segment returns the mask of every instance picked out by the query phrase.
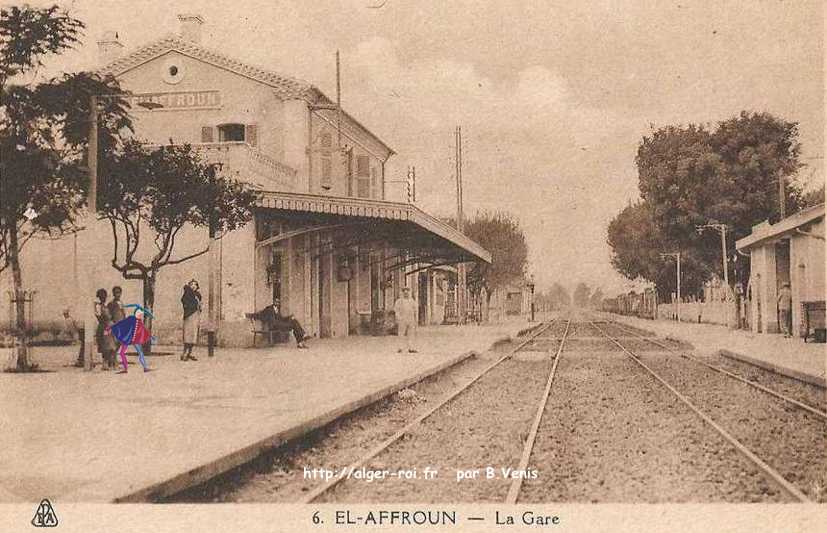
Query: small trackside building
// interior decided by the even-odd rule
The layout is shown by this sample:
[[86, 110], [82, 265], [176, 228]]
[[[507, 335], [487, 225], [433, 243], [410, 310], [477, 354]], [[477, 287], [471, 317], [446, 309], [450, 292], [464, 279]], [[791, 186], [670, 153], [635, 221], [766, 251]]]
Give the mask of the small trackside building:
[[825, 206], [823, 203], [802, 210], [773, 224], [766, 222], [753, 226], [751, 234], [736, 242], [737, 251], [750, 256], [751, 272], [747, 290], [749, 323], [752, 331], [763, 333], [776, 333], [780, 332], [777, 308], [778, 291], [784, 283], [789, 283], [792, 293], [792, 312], [793, 332], [804, 337], [805, 309], [820, 309], [823, 318], [825, 294]]

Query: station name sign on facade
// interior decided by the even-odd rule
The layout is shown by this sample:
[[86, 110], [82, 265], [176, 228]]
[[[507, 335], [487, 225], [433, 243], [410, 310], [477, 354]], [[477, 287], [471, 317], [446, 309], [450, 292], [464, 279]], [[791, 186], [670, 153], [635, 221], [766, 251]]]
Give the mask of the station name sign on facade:
[[218, 91], [191, 91], [185, 92], [143, 93], [131, 95], [127, 98], [133, 111], [148, 111], [139, 103], [151, 103], [160, 105], [159, 110], [186, 110], [209, 109], [216, 109], [221, 107], [221, 93]]

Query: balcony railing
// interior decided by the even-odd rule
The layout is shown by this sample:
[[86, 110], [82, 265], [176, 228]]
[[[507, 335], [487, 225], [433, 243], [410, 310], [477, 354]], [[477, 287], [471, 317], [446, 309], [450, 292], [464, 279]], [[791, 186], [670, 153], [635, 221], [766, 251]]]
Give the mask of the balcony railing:
[[191, 145], [204, 155], [205, 159], [210, 162], [221, 163], [223, 174], [245, 181], [261, 189], [270, 190], [294, 191], [296, 186], [297, 171], [290, 167], [280, 162], [242, 141], [238, 142], [199, 143]]
[[[192, 147], [202, 154], [206, 161], [212, 163], [220, 163], [222, 167], [221, 173], [226, 176], [246, 182], [259, 189], [289, 192], [295, 191], [297, 180], [297, 171], [292, 168], [261, 152], [243, 141], [231, 142], [191, 143]], [[161, 145], [149, 144], [149, 148], [156, 148]]]

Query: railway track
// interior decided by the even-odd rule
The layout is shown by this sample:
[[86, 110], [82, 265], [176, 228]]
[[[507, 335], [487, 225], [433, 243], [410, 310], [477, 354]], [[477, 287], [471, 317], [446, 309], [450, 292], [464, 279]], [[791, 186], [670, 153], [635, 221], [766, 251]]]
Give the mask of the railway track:
[[678, 350], [650, 336], [645, 336], [633, 330], [626, 327], [621, 323], [613, 321], [612, 325], [638, 339], [643, 340], [661, 348], [666, 351], [678, 354], [682, 357], [728, 377], [742, 383], [775, 397], [809, 413], [823, 420], [827, 421], [827, 411], [824, 411], [781, 392], [761, 384], [730, 371], [702, 360], [682, 350]]
[[[749, 448], [703, 410], [685, 394], [681, 392], [644, 361], [641, 355], [630, 349], [622, 343], [620, 339], [611, 335], [593, 320], [591, 324], [607, 339], [621, 350], [657, 381], [676, 396], [683, 403], [734, 447], [740, 454], [754, 464], [766, 477], [770, 479], [792, 500], [804, 503], [812, 502], [811, 498], [790, 481], [775, 468]], [[819, 411], [764, 387], [755, 387], [758, 389], [812, 414], [821, 417]], [[727, 372], [722, 373], [754, 386], [749, 380], [744, 380]], [[656, 342], [651, 339], [645, 339], [662, 347], [667, 348], [662, 343]], [[703, 363], [695, 358], [686, 357], [685, 359]], [[676, 352], [672, 349], [667, 350], [671, 352]], [[641, 338], [646, 337], [635, 335]]]
[[[417, 389], [414, 402], [397, 401], [336, 428], [326, 429], [296, 452], [285, 450], [270, 464], [250, 467], [264, 476], [229, 482], [229, 501], [260, 501], [345, 503], [384, 502], [546, 502], [550, 501], [633, 502], [808, 501], [821, 499], [800, 488], [809, 486], [772, 463], [780, 457], [752, 444], [742, 425], [733, 429], [719, 411], [704, 412], [710, 401], [692, 398], [707, 386], [696, 376], [707, 372], [666, 344], [615, 324], [573, 314], [539, 325], [505, 352], [486, 354], [473, 365]], [[680, 363], [694, 369], [695, 386], [670, 376], [669, 367]], [[460, 479], [460, 468], [511, 471], [515, 474]], [[329, 478], [302, 477], [302, 470], [322, 465], [339, 474]], [[408, 478], [391, 475], [367, 480], [364, 475], [417, 470], [421, 475]], [[728, 389], [717, 382], [731, 379], [714, 373], [719, 403], [727, 403]], [[790, 455], [801, 462], [813, 461], [812, 453], [798, 454], [792, 445]], [[774, 403], [755, 402], [751, 409], [777, 409]], [[811, 412], [785, 402], [797, 417]], [[421, 474], [428, 470], [440, 472], [435, 480]], [[744, 387], [761, 401], [763, 393]], [[820, 478], [809, 470], [807, 482]], [[781, 427], [775, 415], [773, 431]], [[436, 405], [420, 403], [432, 398]], [[647, 350], [648, 342], [659, 350]], [[384, 429], [374, 430], [373, 422]]]
[[[454, 401], [492, 371], [521, 351], [532, 345], [547, 331], [561, 321], [555, 319], [539, 326], [515, 347], [489, 365], [485, 367], [470, 380], [456, 389], [436, 405], [419, 416], [382, 442], [344, 468], [342, 472], [355, 472], [362, 468], [404, 437], [410, 434], [427, 419]], [[571, 319], [566, 321], [562, 340], [554, 339], [558, 344], [553, 363], [526, 441], [518, 470], [526, 468], [538, 427], [543, 414], [556, 371], [558, 361], [563, 348]], [[347, 481], [348, 477], [338, 476], [322, 483], [304, 495], [299, 503], [310, 503], [318, 500], [337, 486]], [[513, 479], [505, 501], [516, 500], [522, 478], [518, 477]]]
[[[545, 412], [549, 396], [563, 350], [568, 336], [571, 323], [571, 318], [566, 323], [565, 329], [556, 351], [551, 371], [549, 375], [545, 389], [539, 402], [533, 422], [521, 456], [518, 471], [523, 472], [528, 471], [528, 466], [541, 421]], [[504, 503], [513, 504], [517, 502], [524, 478], [518, 477], [513, 479]]]

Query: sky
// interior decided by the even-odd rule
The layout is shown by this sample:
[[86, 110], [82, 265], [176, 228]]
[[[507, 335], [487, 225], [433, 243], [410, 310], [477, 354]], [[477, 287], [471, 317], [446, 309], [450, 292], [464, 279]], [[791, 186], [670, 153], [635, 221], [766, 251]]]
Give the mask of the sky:
[[[558, 281], [571, 289], [581, 281], [608, 294], [629, 290], [633, 285], [612, 270], [606, 236], [608, 222], [624, 207], [638, 198], [635, 153], [643, 135], [668, 124], [713, 123], [746, 111], [765, 111], [800, 124], [804, 179], [823, 184], [824, 123], [823, 46], [823, 7], [820, 1], [625, 1], [385, 0], [243, 0], [223, 1], [75, 0], [60, 3], [88, 25], [84, 44], [49, 67], [73, 71], [97, 66], [96, 42], [105, 31], [117, 31], [127, 51], [178, 29], [177, 13], [198, 13], [205, 19], [203, 44], [253, 64], [311, 82], [335, 98], [335, 51], [341, 52], [343, 106], [398, 153], [388, 163], [387, 180], [403, 179], [409, 165], [417, 168], [417, 205], [436, 216], [455, 214], [454, 129], [460, 124], [463, 134], [463, 192], [466, 217], [482, 210], [510, 212], [520, 223], [530, 247], [530, 270], [541, 290]], [[388, 184], [388, 199], [403, 199], [403, 185]]]

